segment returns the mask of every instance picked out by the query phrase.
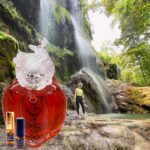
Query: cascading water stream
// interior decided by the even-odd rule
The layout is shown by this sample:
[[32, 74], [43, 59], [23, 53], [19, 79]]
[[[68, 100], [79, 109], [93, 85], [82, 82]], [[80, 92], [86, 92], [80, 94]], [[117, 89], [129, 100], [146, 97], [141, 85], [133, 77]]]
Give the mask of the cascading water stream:
[[80, 60], [82, 64], [82, 67], [84, 67], [88, 68], [88, 72], [92, 78], [93, 80], [96, 84], [97, 88], [99, 92], [100, 98], [100, 100], [102, 103], [106, 113], [110, 113], [111, 111], [111, 104], [108, 103], [107, 96], [107, 92], [106, 94], [107, 89], [104, 82], [101, 78], [101, 77], [97, 75], [99, 66], [98, 67], [97, 61], [97, 57], [95, 53], [95, 52], [92, 47], [89, 39], [87, 38], [86, 37], [85, 32], [83, 27], [83, 23], [82, 12], [79, 5], [79, 0], [73, 0], [71, 12], [72, 17], [72, 21], [75, 31], [74, 35], [76, 42], [76, 44], [78, 48], [78, 53]]
[[[96, 53], [92, 47], [90, 41], [87, 37], [84, 30], [83, 24], [82, 12], [79, 6], [80, 3], [79, 0], [72, 0], [71, 15], [72, 22], [75, 30], [74, 36], [76, 41], [76, 43], [78, 50], [78, 56], [82, 65], [82, 67], [86, 67], [93, 71], [88, 71], [92, 77], [92, 78], [96, 85], [100, 95], [100, 100], [105, 110], [104, 112], [108, 112], [107, 113], [111, 111], [111, 106], [108, 102], [107, 99], [106, 88], [104, 87], [104, 83], [102, 79], [99, 78], [101, 77], [96, 74], [99, 73], [99, 69], [100, 67], [97, 60], [98, 60], [97, 57]], [[52, 35], [48, 33], [50, 33], [52, 29], [55, 30], [55, 26], [54, 28], [52, 27], [53, 21], [51, 12], [54, 3], [56, 2], [52, 0], [40, 0], [40, 16], [39, 20], [40, 28], [40, 32], [49, 39], [50, 39]], [[64, 6], [64, 3], [61, 0], [61, 6], [63, 4]]]
[[75, 29], [75, 38], [77, 45], [79, 52], [78, 50], [78, 55], [82, 65], [82, 67], [87, 67], [91, 69], [95, 72], [98, 72], [97, 67], [96, 60], [96, 56], [93, 50], [92, 49], [91, 44], [90, 46], [90, 41], [88, 39], [84, 38], [84, 34], [83, 36], [84, 30], [83, 31], [79, 24], [73, 16], [72, 17], [72, 22]]
[[96, 55], [90, 43], [90, 41], [86, 36], [83, 26], [82, 12], [79, 6], [77, 5], [79, 5], [79, 1], [78, 0], [74, 0], [72, 1], [71, 16], [72, 21], [75, 31], [75, 33], [74, 34], [78, 50], [78, 54], [82, 67], [88, 67], [94, 71], [95, 72], [97, 72], [96, 57]]
[[98, 92], [99, 97], [103, 106], [103, 108], [102, 108], [104, 113], [111, 113], [112, 109], [112, 105], [108, 103], [108, 100], [106, 99], [110, 99], [110, 94], [109, 96], [108, 90], [103, 80], [98, 74], [94, 73], [91, 69], [87, 68], [83, 68], [81, 71], [85, 73], [91, 77], [93, 81], [96, 85], [97, 86], [96, 88]]
[[40, 9], [39, 18], [40, 32], [44, 35], [42, 36], [46, 36], [47, 38], [51, 25], [51, 13], [50, 11], [52, 6], [51, 5], [51, 1], [49, 0], [40, 0]]

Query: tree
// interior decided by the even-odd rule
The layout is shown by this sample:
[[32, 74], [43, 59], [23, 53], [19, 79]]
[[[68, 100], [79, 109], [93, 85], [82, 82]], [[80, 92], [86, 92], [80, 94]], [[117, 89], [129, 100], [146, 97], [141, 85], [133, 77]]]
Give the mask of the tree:
[[100, 5], [98, 6], [102, 7], [102, 5], [105, 9], [105, 13], [109, 16], [114, 16], [114, 23], [119, 21], [120, 25], [119, 27], [121, 30], [121, 37], [115, 41], [116, 46], [117, 45], [123, 45], [124, 49], [123, 53], [121, 57], [122, 63], [123, 68], [132, 71], [136, 78], [137, 78], [136, 83], [137, 81], [139, 82], [140, 80], [140, 84], [146, 85], [150, 84], [150, 48], [148, 40], [150, 36], [149, 30], [150, 26], [149, 13], [150, 8], [150, 4], [148, 0], [102, 0]]

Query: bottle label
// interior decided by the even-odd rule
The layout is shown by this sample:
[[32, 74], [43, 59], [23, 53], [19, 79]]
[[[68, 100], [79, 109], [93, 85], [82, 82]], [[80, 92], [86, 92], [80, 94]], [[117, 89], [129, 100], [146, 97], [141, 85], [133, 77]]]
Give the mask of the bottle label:
[[8, 132], [7, 135], [7, 142], [14, 142], [14, 133]]
[[24, 137], [16, 137], [16, 144], [17, 148], [23, 148], [24, 146]]

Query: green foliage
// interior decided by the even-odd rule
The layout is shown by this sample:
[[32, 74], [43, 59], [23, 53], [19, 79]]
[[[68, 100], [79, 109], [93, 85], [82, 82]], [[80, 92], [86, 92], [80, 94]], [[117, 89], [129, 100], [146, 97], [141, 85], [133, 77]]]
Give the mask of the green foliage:
[[101, 2], [98, 0], [92, 0], [94, 1], [90, 1], [90, 3], [88, 7], [89, 7], [89, 10], [98, 11], [100, 10]]
[[11, 61], [12, 59], [16, 54], [18, 52], [18, 48], [19, 48], [17, 40], [11, 36], [3, 32], [0, 32], [0, 53], [1, 55], [6, 57], [7, 59]]
[[12, 42], [16, 43], [17, 46], [17, 40], [11, 36], [5, 33], [0, 31], [0, 40], [1, 40], [14, 41]]
[[119, 28], [120, 28], [122, 32], [121, 35], [120, 39], [116, 40], [116, 45], [123, 45], [124, 47], [124, 51], [121, 57], [121, 62], [122, 68], [125, 70], [122, 70], [122, 77], [124, 81], [126, 81], [134, 83], [140, 85], [150, 85], [150, 49], [148, 41], [150, 33], [149, 32], [149, 25], [150, 21], [149, 16], [150, 4], [148, 0], [102, 0], [102, 4], [101, 4], [105, 9], [106, 14], [109, 16], [114, 16], [114, 22], [119, 22], [120, 24]]
[[60, 82], [65, 81], [69, 79], [69, 72], [67, 64], [66, 57], [73, 57], [74, 53], [67, 49], [60, 49], [60, 48], [49, 43], [47, 46], [47, 48], [49, 52], [56, 67], [56, 75], [57, 77]]
[[60, 24], [62, 22], [67, 19], [69, 21], [71, 21], [71, 17], [69, 11], [58, 3], [56, 2], [52, 2], [53, 6], [52, 4], [52, 12], [58, 24], [59, 23]]
[[82, 9], [83, 16], [84, 26], [85, 31], [88, 37], [92, 38], [91, 25], [89, 21], [88, 13], [89, 9], [89, 4], [88, 6], [87, 0], [80, 0], [80, 4]]
[[69, 51], [71, 50], [65, 49], [60, 49], [60, 48], [49, 43], [47, 47], [49, 52], [54, 56], [58, 58], [63, 59], [66, 55], [73, 56], [73, 52]]
[[15, 36], [16, 32], [19, 33], [20, 33], [21, 37], [22, 38], [27, 42], [33, 43], [37, 42], [37, 34], [35, 30], [32, 25], [31, 25], [18, 13], [13, 5], [13, 3], [9, 0], [0, 0], [0, 14], [1, 18], [6, 24], [6, 25], [10, 26], [11, 29]]
[[126, 89], [125, 94], [126, 98], [126, 102], [130, 105], [128, 105], [131, 109], [133, 112], [138, 113], [147, 113], [149, 112], [150, 104], [150, 87], [146, 86], [148, 87], [142, 87], [128, 86]]
[[17, 12], [13, 5], [11, 1], [7, 0], [1, 0], [1, 4], [7, 9], [13, 18], [17, 18], [15, 17], [18, 16]]
[[[141, 86], [144, 85], [149, 85], [150, 83], [150, 48], [147, 44], [143, 43], [141, 43], [136, 47], [131, 49], [123, 53], [120, 58], [121, 59], [121, 63], [122, 67], [124, 70], [123, 74], [123, 78], [126, 82], [126, 80], [125, 78], [129, 76], [128, 74], [130, 71], [131, 73], [130, 82], [134, 82], [133, 83]], [[127, 72], [127, 75], [124, 74], [126, 74]]]
[[13, 78], [14, 76], [14, 66], [12, 62], [12, 60], [16, 55], [18, 51], [18, 47], [19, 48], [17, 40], [15, 39], [11, 36], [3, 32], [0, 32], [0, 81], [4, 81], [8, 79], [6, 78]]
[[103, 69], [105, 76], [106, 76], [111, 79], [117, 79], [118, 78], [118, 74], [117, 67], [118, 69], [117, 65], [118, 59], [115, 58], [117, 58], [114, 54], [113, 57], [108, 55], [106, 52], [97, 52], [99, 58], [102, 62], [104, 67], [104, 71]]

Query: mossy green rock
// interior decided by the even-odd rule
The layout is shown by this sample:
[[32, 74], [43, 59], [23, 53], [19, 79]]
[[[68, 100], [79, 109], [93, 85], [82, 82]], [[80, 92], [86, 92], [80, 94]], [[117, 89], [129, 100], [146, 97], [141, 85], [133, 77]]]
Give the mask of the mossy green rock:
[[14, 67], [12, 61], [13, 57], [15, 57], [18, 51], [18, 47], [19, 48], [17, 40], [11, 36], [3, 32], [0, 32], [0, 82], [7, 80], [7, 78], [13, 78], [14, 76]]
[[[20, 41], [22, 41], [28, 43], [37, 43], [37, 34], [33, 26], [24, 19], [21, 15], [15, 8], [13, 4], [10, 0], [1, 0], [0, 3], [0, 17], [2, 21], [3, 21], [5, 25], [2, 25], [8, 28], [8, 33], [12, 35]], [[4, 31], [3, 29], [2, 31]]]

